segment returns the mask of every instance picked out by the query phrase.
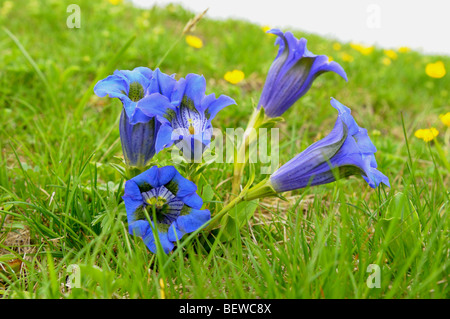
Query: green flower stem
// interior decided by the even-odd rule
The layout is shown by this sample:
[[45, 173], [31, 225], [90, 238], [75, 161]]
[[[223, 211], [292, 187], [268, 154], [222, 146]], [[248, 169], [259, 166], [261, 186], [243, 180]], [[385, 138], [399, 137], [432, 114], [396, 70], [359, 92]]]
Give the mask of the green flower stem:
[[[249, 140], [248, 136], [245, 136], [245, 140], [238, 151], [237, 154], [236, 158], [234, 160], [234, 166], [232, 186], [232, 194], [236, 195], [240, 193], [240, 188], [242, 176], [244, 172], [244, 170], [249, 158], [249, 151], [245, 151], [248, 150]], [[241, 159], [244, 158], [244, 162], [238, 162], [237, 158], [238, 159]]]
[[[258, 140], [259, 133], [259, 129], [264, 128], [268, 129], [272, 128], [279, 122], [284, 119], [281, 117], [271, 118], [266, 116], [263, 107], [259, 109], [255, 109], [252, 115], [249, 120], [247, 127], [244, 134], [244, 140], [239, 149], [236, 155], [234, 162], [234, 172], [232, 184], [232, 194], [239, 194], [240, 192], [241, 181], [244, 170], [249, 158], [250, 145]], [[237, 159], [243, 159], [244, 159], [242, 163], [238, 163]]]
[[249, 201], [260, 198], [276, 196], [278, 194], [277, 193], [272, 186], [269, 179], [265, 179], [253, 187], [248, 190], [243, 198], [247, 201]]
[[242, 194], [235, 198], [230, 202], [220, 211], [213, 217], [213, 219], [205, 229], [205, 231], [210, 231], [216, 227], [220, 221], [223, 216], [229, 211], [237, 205], [244, 200], [245, 195], [244, 191]]
[[[252, 129], [257, 129], [264, 121], [264, 115], [263, 108], [259, 109], [255, 109], [252, 115], [249, 120], [247, 127], [244, 133], [244, 140], [241, 145], [234, 159], [234, 168], [232, 186], [232, 194], [240, 194], [240, 189], [241, 181], [244, 170], [249, 158], [249, 145], [255, 141], [258, 135], [252, 134], [251, 135]], [[245, 160], [242, 162], [238, 162], [238, 160], [243, 158]]]
[[203, 165], [203, 163], [202, 163], [192, 162], [194, 163], [189, 163], [187, 164], [185, 173], [188, 179], [197, 184], [199, 179], [200, 175], [199, 171]]
[[222, 217], [238, 204], [244, 201], [249, 201], [260, 198], [275, 196], [278, 194], [273, 188], [268, 178], [259, 183], [255, 186], [249, 189], [244, 189], [244, 191], [240, 193], [240, 195], [234, 199], [229, 203], [218, 213], [213, 217], [213, 221], [205, 228], [205, 231], [210, 231], [215, 228], [220, 221]]

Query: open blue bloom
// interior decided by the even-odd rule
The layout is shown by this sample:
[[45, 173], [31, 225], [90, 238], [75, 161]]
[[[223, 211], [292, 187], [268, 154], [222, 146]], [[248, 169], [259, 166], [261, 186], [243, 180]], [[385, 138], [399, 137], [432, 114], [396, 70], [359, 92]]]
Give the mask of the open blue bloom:
[[112, 98], [119, 98], [123, 105], [123, 110], [121, 116], [119, 127], [122, 147], [126, 164], [130, 166], [143, 168], [155, 154], [155, 145], [157, 133], [160, 127], [160, 123], [152, 116], [145, 115], [139, 108], [139, 104], [148, 97], [153, 96], [159, 98], [171, 95], [176, 82], [173, 75], [172, 77], [162, 73], [158, 68], [154, 71], [144, 67], [138, 67], [131, 71], [127, 70], [116, 70], [113, 74], [98, 82], [94, 88], [94, 92], [100, 97], [108, 95]]
[[179, 79], [173, 88], [173, 92], [170, 97], [158, 98], [151, 96], [144, 98], [139, 107], [143, 114], [150, 116], [156, 116], [161, 123], [161, 126], [156, 139], [156, 153], [174, 144], [182, 151], [184, 156], [189, 160], [197, 159], [201, 157], [205, 149], [210, 143], [212, 135], [212, 120], [220, 110], [227, 106], [236, 102], [228, 96], [222, 95], [216, 98], [214, 93], [205, 96], [206, 84], [205, 77], [195, 74], [189, 74], [184, 78]]
[[[174, 247], [174, 243], [182, 238], [184, 234], [192, 232], [198, 229], [210, 220], [210, 211], [206, 209], [202, 210], [203, 200], [196, 194], [197, 186], [185, 178], [172, 166], [161, 167], [153, 166], [148, 170], [125, 182], [125, 193], [123, 197], [125, 204], [130, 234], [140, 236], [150, 251], [155, 253], [157, 248], [154, 233], [158, 234], [159, 240], [165, 252], [169, 253]], [[150, 218], [150, 224], [146, 216], [145, 210]]]
[[266, 115], [272, 118], [280, 116], [309, 90], [314, 80], [321, 74], [325, 72], [331, 71], [338, 74], [347, 81], [346, 73], [338, 63], [328, 61], [328, 57], [324, 55], [315, 55], [308, 51], [306, 46], [307, 42], [306, 38], [296, 39], [291, 32], [284, 33], [277, 29], [273, 29], [267, 32], [272, 33], [278, 36], [275, 44], [279, 44], [279, 50], [277, 55], [269, 70], [263, 90], [259, 101], [258, 108], [263, 107]]
[[332, 97], [331, 102], [332, 106], [338, 110], [338, 118], [332, 131], [323, 139], [313, 144], [285, 164], [272, 174], [269, 180], [273, 188], [277, 193], [317, 185], [329, 183], [334, 181], [338, 178], [342, 178], [354, 175], [361, 175], [372, 188], [377, 187], [381, 182], [390, 187], [388, 178], [376, 169], [377, 165], [374, 154], [377, 150], [367, 134], [367, 130], [358, 126], [351, 114], [351, 110]]

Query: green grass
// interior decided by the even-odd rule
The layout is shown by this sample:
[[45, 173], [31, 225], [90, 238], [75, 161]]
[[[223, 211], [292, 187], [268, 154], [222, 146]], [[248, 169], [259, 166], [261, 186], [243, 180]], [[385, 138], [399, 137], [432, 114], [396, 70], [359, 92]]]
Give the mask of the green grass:
[[[162, 298], [161, 278], [166, 298], [449, 298], [449, 172], [445, 162], [450, 160], [449, 130], [439, 120], [438, 115], [450, 111], [450, 75], [436, 80], [425, 75], [425, 64], [441, 60], [450, 71], [450, 58], [446, 56], [427, 56], [416, 52], [400, 53], [390, 66], [383, 65], [384, 49], [376, 47], [372, 54], [364, 56], [343, 42], [340, 52], [333, 49], [334, 40], [298, 31], [293, 34], [308, 38], [308, 47], [313, 53], [330, 55], [344, 67], [349, 77], [349, 83], [330, 73], [318, 77], [310, 91], [285, 114], [286, 121], [280, 125], [280, 162], [285, 162], [331, 130], [337, 114], [328, 102], [331, 96], [352, 108], [354, 117], [361, 126], [367, 128], [378, 151], [376, 155], [380, 170], [389, 176], [392, 187], [373, 190], [360, 178], [353, 177], [330, 184], [285, 194], [288, 201], [269, 199], [261, 200], [252, 219], [227, 242], [216, 241], [210, 249], [204, 250], [205, 235], [186, 236], [181, 247], [168, 256], [150, 253], [140, 239], [129, 236], [122, 197], [124, 180], [113, 164], [120, 163], [121, 152], [118, 123], [121, 107], [120, 102], [106, 98], [100, 99], [93, 94], [92, 84], [117, 69], [132, 69], [138, 66], [154, 68], [160, 59], [180, 36], [184, 26], [194, 15], [177, 5], [143, 10], [124, 5], [113, 6], [107, 1], [79, 1], [82, 19], [80, 30], [66, 27], [66, 6], [74, 1], [24, 1], [14, 1], [9, 13], [0, 11], [0, 92], [0, 294], [6, 298]], [[263, 33], [260, 26], [237, 20], [215, 21], [205, 17], [191, 33], [203, 39], [204, 48], [194, 49], [181, 40], [160, 65], [161, 71], [181, 77], [189, 73], [203, 74], [207, 80], [207, 93], [225, 94], [234, 98], [239, 105], [225, 108], [212, 123], [219, 128], [244, 127], [260, 94], [268, 70], [275, 56], [274, 38]], [[199, 185], [201, 195], [210, 199], [207, 207], [216, 213], [230, 196], [232, 164], [212, 164]], [[71, 267], [80, 267], [82, 289], [69, 290], [63, 285]], [[441, 132], [436, 140], [428, 144], [414, 137], [415, 130], [434, 126]], [[369, 264], [378, 264], [381, 270], [381, 288], [371, 288], [366, 285]], [[247, 78], [238, 85], [227, 84], [222, 75], [234, 69], [243, 70]], [[417, 219], [398, 224], [395, 218], [400, 212], [417, 213]], [[342, 61], [342, 51], [354, 56], [354, 62]]]

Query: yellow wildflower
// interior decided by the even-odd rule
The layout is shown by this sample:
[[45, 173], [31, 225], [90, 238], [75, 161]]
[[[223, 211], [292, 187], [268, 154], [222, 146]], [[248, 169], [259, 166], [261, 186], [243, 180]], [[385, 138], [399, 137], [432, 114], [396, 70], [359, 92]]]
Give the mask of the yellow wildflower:
[[374, 49], [374, 46], [364, 46], [360, 44], [352, 43], [351, 42], [350, 46], [357, 51], [364, 55], [368, 55], [372, 53]]
[[393, 60], [397, 59], [397, 54], [394, 50], [390, 49], [388, 50], [384, 50], [385, 55], [386, 55], [392, 60]]
[[438, 136], [439, 132], [436, 128], [433, 127], [429, 129], [420, 129], [415, 132], [415, 137], [416, 137], [425, 141], [426, 142], [428, 142], [432, 140], [437, 136]]
[[124, 1], [122, 0], [109, 0], [109, 2], [113, 5], [117, 5], [122, 3]]
[[266, 33], [268, 31], [272, 29], [270, 26], [266, 25], [265, 25], [261, 27], [262, 31], [267, 34], [269, 36], [275, 36], [274, 34], [270, 33]]
[[340, 43], [336, 42], [333, 44], [333, 49], [336, 51], [342, 50], [340, 49], [342, 48]]
[[186, 43], [190, 46], [198, 49], [203, 47], [203, 41], [198, 37], [190, 35], [187, 35], [186, 38]]
[[406, 53], [411, 51], [412, 50], [408, 47], [400, 47], [399, 49], [398, 47], [398, 52], [401, 53]]
[[386, 57], [385, 56], [382, 60], [382, 63], [387, 66], [391, 64], [392, 62], [390, 58]]
[[332, 62], [334, 60], [333, 57], [329, 56], [328, 57], [328, 62]]
[[235, 70], [231, 71], [225, 72], [224, 79], [230, 83], [235, 84], [236, 84], [240, 82], [244, 79], [245, 75], [244, 74], [241, 70]]
[[425, 71], [428, 76], [434, 78], [442, 78], [446, 73], [445, 67], [442, 61], [438, 61], [434, 63], [428, 63], [426, 66], [426, 67]]
[[450, 112], [445, 113], [447, 114], [443, 114], [439, 115], [439, 117], [443, 124], [447, 126], [448, 127], [450, 127]]
[[349, 54], [344, 52], [341, 56], [343, 61], [347, 62], [351, 62], [355, 60], [354, 59], [353, 56], [349, 55]]

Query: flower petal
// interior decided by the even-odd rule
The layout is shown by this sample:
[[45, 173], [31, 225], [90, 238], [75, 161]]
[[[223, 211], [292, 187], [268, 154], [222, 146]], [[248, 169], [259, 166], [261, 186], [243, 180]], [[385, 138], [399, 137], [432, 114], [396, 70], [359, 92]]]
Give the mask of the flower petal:
[[136, 183], [140, 189], [147, 184], [154, 188], [159, 186], [158, 185], [158, 177], [157, 179], [158, 171], [158, 166], [154, 166], [149, 169], [134, 177], [130, 180]]
[[277, 170], [271, 177], [274, 180], [288, 178], [296, 179], [300, 176], [306, 174], [316, 167], [332, 158], [339, 150], [347, 138], [347, 130], [342, 120], [338, 118], [332, 131], [324, 138], [314, 143]]
[[174, 87], [170, 100], [173, 106], [178, 106], [180, 105], [185, 94], [185, 90], [186, 88], [187, 82], [185, 78], [182, 78], [178, 80]]
[[175, 178], [177, 174], [179, 174], [177, 170], [176, 170], [174, 166], [165, 166], [158, 169], [158, 187], [161, 186], [163, 186], [167, 184]]
[[370, 168], [368, 173], [367, 175], [369, 176], [363, 176], [364, 180], [373, 188], [374, 188], [378, 187], [380, 183], [382, 183], [389, 187], [390, 187], [389, 178], [376, 169], [374, 168]]
[[193, 101], [194, 106], [200, 106], [203, 99], [205, 95], [206, 85], [206, 81], [203, 75], [199, 75], [191, 73], [186, 76], [186, 86], [184, 94], [184, 96], [186, 96], [191, 100]]
[[177, 81], [173, 77], [163, 73], [157, 68], [153, 73], [153, 75], [149, 88], [149, 94], [155, 93], [159, 93], [169, 98], [170, 98], [171, 95], [173, 91], [175, 85]]
[[335, 72], [347, 81], [347, 75], [341, 66], [335, 62], [328, 62], [328, 57], [324, 55], [316, 55], [307, 50], [307, 40], [303, 38], [297, 40], [291, 32], [284, 33], [277, 29], [274, 29], [268, 32], [278, 36], [275, 44], [279, 44], [279, 50], [277, 55], [269, 70], [263, 90], [257, 108], [264, 107], [266, 115], [270, 117], [279, 117], [299, 99], [308, 92], [314, 81], [320, 74], [330, 71]]
[[223, 95], [219, 96], [219, 98], [215, 99], [215, 95], [214, 93], [205, 97], [202, 101], [201, 110], [205, 112], [207, 119], [210, 121], [216, 116], [218, 112], [227, 106], [231, 105], [236, 104], [235, 100], [227, 96]]
[[173, 179], [174, 176], [177, 171], [173, 166], [166, 166], [159, 168], [156, 165], [146, 171], [136, 176], [131, 179], [140, 187], [141, 187], [147, 184], [151, 185], [151, 187], [156, 188], [160, 187], [166, 184]]
[[273, 189], [277, 192], [281, 192], [322, 184], [333, 182], [338, 178], [342, 178], [354, 175], [361, 175], [371, 187], [376, 188], [381, 182], [388, 186], [389, 182], [388, 178], [376, 169], [377, 165], [374, 154], [377, 151], [364, 128], [359, 128], [351, 113], [350, 109], [333, 98], [330, 103], [339, 111], [335, 126], [330, 134], [323, 139], [311, 145], [304, 151], [285, 164], [272, 174], [270, 178], [270, 183]]
[[203, 204], [203, 200], [202, 199], [197, 193], [194, 193], [187, 196], [183, 197], [183, 202], [190, 207], [194, 208], [195, 209], [199, 209], [201, 208]]
[[197, 190], [197, 185], [184, 177], [177, 171], [174, 175], [172, 182], [176, 184], [176, 190], [177, 191], [173, 192], [177, 197], [184, 198], [184, 197], [196, 192]]
[[349, 135], [353, 135], [359, 132], [359, 127], [351, 114], [351, 109], [344, 105], [334, 98], [331, 98], [330, 102], [333, 107], [337, 110], [338, 110], [339, 114], [338, 116], [342, 119], [348, 128], [349, 129], [348, 133]]
[[159, 130], [158, 133], [156, 140], [155, 147], [157, 153], [164, 149], [169, 147], [173, 145], [172, 137], [172, 133], [173, 131], [171, 126], [167, 124], [166, 125], [162, 125]]
[[[142, 85], [144, 92], [148, 87], [150, 83], [150, 78], [148, 78], [143, 74], [146, 74], [149, 72], [141, 67], [140, 69], [135, 69], [131, 71], [129, 70], [119, 70], [121, 71], [116, 70], [113, 75], [116, 75], [127, 81], [128, 85], [128, 88], [131, 83], [136, 82]], [[144, 71], [144, 73], [141, 73], [141, 71]], [[128, 90], [127, 93], [128, 95]]]
[[188, 214], [182, 215], [179, 216], [175, 223], [176, 223], [177, 227], [181, 232], [190, 233], [197, 230], [203, 225], [204, 225], [211, 219], [211, 215], [210, 211], [206, 209], [202, 210], [196, 209], [191, 209]]
[[151, 229], [149, 225], [148, 221], [144, 220], [138, 220], [131, 223], [129, 223], [129, 233], [132, 235], [140, 237], [144, 237], [150, 231], [151, 233]]
[[[159, 229], [157, 232], [160, 243], [165, 253], [167, 254], [173, 250], [174, 246], [173, 242], [170, 241], [168, 237], [168, 232], [163, 232]], [[156, 254], [157, 248], [156, 243], [153, 232], [150, 227], [150, 229], [147, 233], [143, 238], [143, 240], [146, 245], [149, 249], [151, 251]]]
[[97, 96], [101, 97], [105, 97], [107, 95], [112, 98], [120, 98], [127, 97], [128, 85], [125, 79], [116, 75], [110, 75], [104, 79], [97, 82], [94, 88], [94, 92]]
[[171, 110], [174, 111], [174, 108], [167, 97], [158, 93], [153, 93], [144, 98], [139, 101], [137, 107], [147, 116], [152, 117], [156, 116], [159, 121], [163, 124], [169, 122], [168, 118], [170, 115]]
[[181, 240], [181, 239], [186, 233], [187, 232], [181, 231], [177, 226], [175, 221], [169, 228], [168, 231], [168, 239], [172, 242], [176, 242], [177, 240]]

